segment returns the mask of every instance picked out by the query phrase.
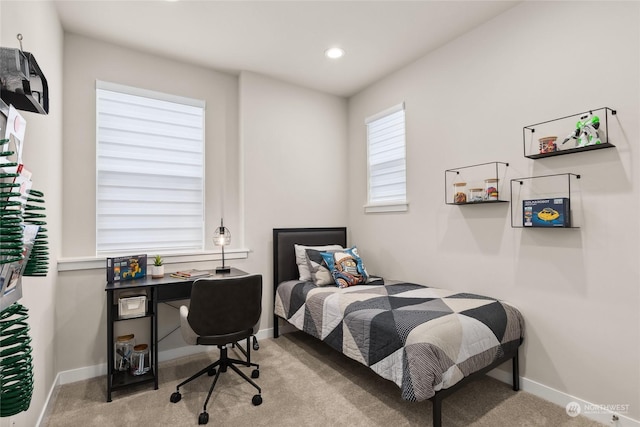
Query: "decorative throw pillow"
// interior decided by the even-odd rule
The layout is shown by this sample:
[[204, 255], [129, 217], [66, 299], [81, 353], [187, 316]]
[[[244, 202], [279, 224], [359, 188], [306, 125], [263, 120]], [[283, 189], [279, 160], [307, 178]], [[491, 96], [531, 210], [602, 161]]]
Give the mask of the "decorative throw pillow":
[[344, 288], [360, 284], [364, 284], [368, 278], [368, 274], [361, 258], [358, 253], [356, 246], [340, 251], [332, 252], [320, 252], [323, 258], [331, 272], [334, 283], [340, 288]]
[[[331, 272], [319, 250], [311, 249], [306, 250], [308, 268], [309, 268], [312, 280], [316, 286], [323, 286], [333, 284], [334, 282]], [[326, 250], [331, 253], [336, 252], [336, 250]]]
[[306, 249], [313, 249], [322, 251], [337, 250], [341, 250], [344, 248], [340, 245], [311, 246], [307, 246], [295, 244], [294, 247], [296, 262], [298, 268], [300, 281], [312, 281], [311, 274], [307, 264]]

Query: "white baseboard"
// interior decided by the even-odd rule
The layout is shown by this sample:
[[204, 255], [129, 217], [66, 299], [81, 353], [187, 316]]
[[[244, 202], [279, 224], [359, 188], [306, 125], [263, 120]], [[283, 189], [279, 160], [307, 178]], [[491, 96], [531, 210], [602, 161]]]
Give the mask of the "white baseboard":
[[[107, 375], [107, 364], [102, 364], [58, 372], [49, 391], [48, 395], [37, 422], [36, 426], [40, 426], [52, 404], [55, 390], [57, 386]], [[158, 354], [158, 361], [161, 362], [213, 350], [207, 346], [185, 346], [183, 347], [161, 351]], [[258, 340], [273, 337], [273, 332], [271, 328], [262, 330], [255, 335]]]
[[[582, 415], [597, 422], [614, 427], [640, 427], [640, 421], [631, 418], [623, 414], [616, 413], [604, 407], [583, 400], [521, 376], [520, 381], [520, 389], [565, 408], [572, 402], [580, 406]], [[59, 372], [52, 385], [36, 426], [40, 426], [52, 401], [52, 397], [57, 386], [100, 376], [107, 375], [106, 363], [77, 369]], [[187, 346], [158, 352], [158, 358], [159, 362], [170, 360], [211, 350], [205, 346]], [[512, 373], [503, 370], [495, 369], [486, 374], [500, 381], [512, 385]], [[259, 340], [273, 336], [273, 330], [269, 328], [260, 331], [255, 335]], [[290, 324], [284, 324], [279, 329], [280, 334], [298, 330]], [[618, 421], [612, 421], [614, 415], [618, 417]]]
[[[106, 363], [70, 370], [59, 372], [57, 376], [57, 385], [61, 385], [97, 377], [102, 376], [107, 374], [107, 366]], [[161, 362], [212, 350], [212, 348], [207, 346], [186, 346], [158, 352], [158, 361]], [[265, 330], [260, 330], [256, 335], [258, 340], [274, 336], [270, 328]]]
[[[521, 390], [565, 408], [570, 404], [577, 404], [580, 408], [580, 414], [590, 419], [612, 427], [640, 427], [640, 422], [622, 414], [612, 411], [601, 405], [597, 405], [567, 394], [524, 377], [520, 377], [520, 390]], [[486, 374], [500, 381], [512, 385], [512, 375], [511, 371], [507, 371], [495, 369]], [[614, 416], [618, 417], [617, 421], [613, 421]]]
[[38, 419], [36, 423], [36, 427], [40, 427], [42, 422], [47, 414], [50, 408], [50, 404], [53, 402], [53, 398], [56, 387], [60, 384], [59, 380], [60, 376], [60, 373], [58, 373], [55, 378], [51, 386], [44, 404], [40, 413]]

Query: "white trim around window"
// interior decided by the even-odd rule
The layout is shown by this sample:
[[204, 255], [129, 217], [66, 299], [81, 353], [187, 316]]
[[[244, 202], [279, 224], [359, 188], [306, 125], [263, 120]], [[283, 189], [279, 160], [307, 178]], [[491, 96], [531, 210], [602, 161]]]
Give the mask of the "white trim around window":
[[403, 212], [408, 210], [408, 203], [406, 195], [406, 153], [405, 106], [403, 102], [365, 119], [367, 142], [367, 203], [364, 207], [365, 213]]

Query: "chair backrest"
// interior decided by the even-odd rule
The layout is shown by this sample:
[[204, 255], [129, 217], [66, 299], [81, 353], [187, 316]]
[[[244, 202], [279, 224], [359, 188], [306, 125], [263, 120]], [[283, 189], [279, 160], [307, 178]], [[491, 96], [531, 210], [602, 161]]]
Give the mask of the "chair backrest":
[[210, 336], [230, 334], [251, 329], [259, 322], [262, 309], [262, 274], [249, 275], [219, 279], [209, 278], [201, 278], [193, 281], [189, 311], [187, 319], [193, 331], [200, 336]]

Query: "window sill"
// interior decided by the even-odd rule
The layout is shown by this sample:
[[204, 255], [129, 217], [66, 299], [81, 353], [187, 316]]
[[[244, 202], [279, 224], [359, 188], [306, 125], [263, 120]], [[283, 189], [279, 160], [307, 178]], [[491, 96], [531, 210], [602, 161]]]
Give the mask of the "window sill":
[[380, 204], [369, 204], [364, 206], [365, 213], [379, 213], [400, 212], [404, 212], [408, 211], [409, 203], [407, 202], [392, 202], [394, 203]]
[[[106, 268], [106, 257], [84, 257], [82, 258], [62, 258], [57, 261], [57, 272], [96, 269]], [[206, 251], [200, 253], [188, 254], [162, 255], [166, 265], [171, 264], [221, 260], [221, 251]], [[225, 260], [242, 259], [247, 259], [250, 249], [225, 249]]]

